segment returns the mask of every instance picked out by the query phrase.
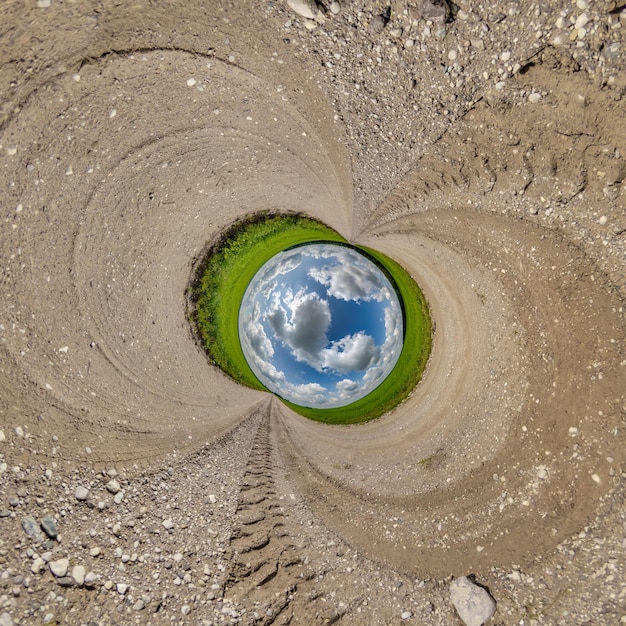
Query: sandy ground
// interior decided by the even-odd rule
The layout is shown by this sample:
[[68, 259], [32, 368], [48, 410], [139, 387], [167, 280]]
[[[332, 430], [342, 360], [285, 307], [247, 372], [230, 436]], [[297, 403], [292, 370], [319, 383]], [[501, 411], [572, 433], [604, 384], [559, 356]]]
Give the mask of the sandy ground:
[[[625, 13], [619, 1], [460, 2], [445, 26], [422, 19], [416, 2], [341, 1], [307, 21], [281, 2], [8, 1], [0, 8], [0, 270], [0, 624], [245, 623], [462, 624], [449, 600], [449, 581], [472, 573], [498, 603], [491, 624], [617, 624], [626, 621], [624, 479], [626, 234]], [[188, 326], [185, 293], [196, 258], [221, 229], [245, 214], [264, 209], [302, 211], [329, 224], [353, 242], [374, 247], [399, 261], [418, 280], [429, 300], [435, 325], [433, 353], [422, 383], [394, 413], [365, 425], [339, 428], [309, 422], [267, 395], [239, 387], [208, 365]], [[35, 527], [47, 514], [55, 517], [58, 535], [44, 536]], [[35, 529], [25, 533], [24, 519], [33, 517]]]

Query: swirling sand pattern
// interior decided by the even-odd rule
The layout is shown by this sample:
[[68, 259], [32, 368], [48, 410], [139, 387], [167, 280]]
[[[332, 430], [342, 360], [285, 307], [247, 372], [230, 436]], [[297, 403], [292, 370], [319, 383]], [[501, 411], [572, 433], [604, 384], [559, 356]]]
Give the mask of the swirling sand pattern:
[[[0, 414], [4, 430], [27, 426], [32, 444], [12, 451], [10, 464], [48, 463], [52, 434], [59, 471], [117, 464], [148, 477], [171, 458], [219, 457], [229, 440], [247, 446], [235, 453], [249, 460], [233, 499], [232, 535], [226, 555], [233, 566], [223, 588], [224, 598], [251, 610], [270, 597], [267, 612], [248, 621], [346, 622], [379, 623], [400, 618], [394, 602], [367, 587], [403, 576], [417, 614], [430, 623], [450, 623], [439, 580], [471, 572], [488, 579], [502, 610], [523, 619], [528, 604], [523, 593], [511, 588], [505, 573], [522, 568], [543, 580], [549, 570], [592, 572], [580, 557], [561, 548], [582, 532], [620, 543], [619, 503], [623, 501], [624, 340], [623, 191], [623, 105], [547, 50], [512, 81], [517, 88], [545, 86], [551, 94], [551, 106], [516, 109], [486, 90], [454, 125], [413, 150], [409, 163], [398, 150], [384, 183], [366, 185], [374, 170], [354, 144], [376, 133], [368, 120], [335, 115], [341, 87], [327, 81], [310, 54], [286, 50], [281, 33], [282, 7], [207, 7], [191, 2], [173, 10], [137, 5], [127, 8], [52, 4], [45, 25], [36, 9], [8, 4], [0, 74], [5, 87], [0, 120], [2, 303], [0, 370]], [[391, 414], [359, 427], [338, 428], [307, 421], [264, 394], [239, 387], [211, 366], [195, 342], [186, 317], [185, 293], [196, 259], [225, 226], [248, 213], [265, 209], [303, 212], [329, 224], [353, 243], [374, 247], [400, 262], [417, 280], [430, 302], [434, 323], [434, 349], [423, 380], [410, 398]], [[352, 549], [371, 581], [366, 585], [332, 555], [296, 519], [303, 515], [335, 541]], [[240, 557], [243, 529], [268, 517], [280, 519], [263, 530], [288, 529], [244, 548], [266, 554], [256, 569]], [[546, 623], [557, 623], [568, 601], [544, 586], [535, 600]], [[271, 502], [257, 516], [246, 499], [260, 457], [263, 461], [263, 489], [271, 489]], [[598, 205], [618, 223], [605, 246], [592, 245]], [[342, 582], [341, 602], [325, 605], [322, 569]], [[552, 203], [571, 207], [570, 220], [540, 219], [532, 209]], [[619, 615], [610, 581], [597, 611]], [[16, 42], [28, 42], [28, 52], [16, 57]], [[363, 604], [363, 596], [379, 599], [377, 609]], [[583, 594], [579, 618], [592, 602]], [[258, 580], [247, 585], [251, 566]]]

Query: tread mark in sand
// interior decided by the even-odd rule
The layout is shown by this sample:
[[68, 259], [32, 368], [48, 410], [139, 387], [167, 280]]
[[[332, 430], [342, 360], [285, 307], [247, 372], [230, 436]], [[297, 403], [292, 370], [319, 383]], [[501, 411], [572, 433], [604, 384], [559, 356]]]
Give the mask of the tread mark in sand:
[[240, 617], [240, 623], [262, 625], [290, 623], [295, 618], [294, 595], [297, 590], [309, 606], [307, 621], [312, 624], [335, 624], [341, 617], [341, 613], [324, 611], [309, 613], [316, 594], [311, 595], [314, 585], [315, 574], [304, 564], [300, 548], [290, 534], [284, 510], [277, 496], [271, 454], [269, 408], [268, 414], [259, 425], [243, 479], [230, 542], [230, 557], [231, 567], [225, 589], [225, 597], [247, 609]]

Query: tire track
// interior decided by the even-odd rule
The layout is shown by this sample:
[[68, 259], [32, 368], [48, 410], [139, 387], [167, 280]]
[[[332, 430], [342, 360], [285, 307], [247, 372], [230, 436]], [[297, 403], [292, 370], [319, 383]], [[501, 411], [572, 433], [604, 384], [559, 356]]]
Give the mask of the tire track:
[[229, 557], [231, 568], [226, 581], [224, 597], [225, 603], [237, 606], [241, 623], [259, 625], [286, 624], [307, 614], [307, 623], [320, 625], [337, 623], [348, 611], [348, 603], [338, 604], [329, 600], [335, 588], [328, 588], [324, 578], [327, 569], [314, 555], [316, 551], [315, 539], [302, 531], [296, 521], [290, 519], [281, 489], [277, 484], [277, 473], [280, 467], [272, 438], [272, 424], [273, 402], [269, 402], [265, 416], [261, 418], [242, 481], [230, 542]]

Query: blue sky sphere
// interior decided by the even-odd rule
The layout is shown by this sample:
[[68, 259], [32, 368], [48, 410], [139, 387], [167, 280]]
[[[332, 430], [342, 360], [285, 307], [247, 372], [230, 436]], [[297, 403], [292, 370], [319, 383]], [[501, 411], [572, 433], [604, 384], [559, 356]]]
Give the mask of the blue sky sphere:
[[270, 390], [283, 398], [301, 406], [317, 408], [334, 408], [348, 405], [371, 392], [390, 374], [400, 355], [403, 343], [403, 317], [400, 303], [394, 287], [377, 266], [354, 248], [334, 244], [316, 243], [298, 246], [279, 253], [262, 266], [251, 281], [243, 297], [239, 313], [239, 337], [244, 356], [257, 378]]

